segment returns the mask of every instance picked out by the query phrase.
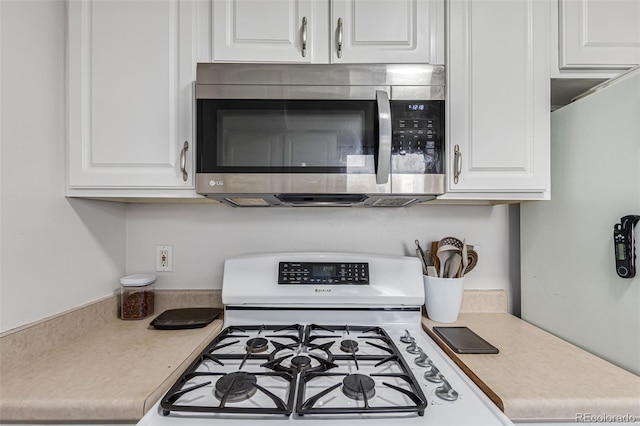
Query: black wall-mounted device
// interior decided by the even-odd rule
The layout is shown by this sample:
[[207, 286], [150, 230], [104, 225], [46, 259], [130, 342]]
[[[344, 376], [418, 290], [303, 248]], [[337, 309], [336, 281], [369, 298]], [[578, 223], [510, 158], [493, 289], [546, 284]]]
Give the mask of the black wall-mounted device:
[[633, 278], [636, 274], [636, 269], [635, 265], [636, 261], [634, 231], [634, 227], [640, 219], [640, 215], [628, 215], [621, 218], [620, 223], [614, 225], [614, 251], [617, 274], [622, 278]]

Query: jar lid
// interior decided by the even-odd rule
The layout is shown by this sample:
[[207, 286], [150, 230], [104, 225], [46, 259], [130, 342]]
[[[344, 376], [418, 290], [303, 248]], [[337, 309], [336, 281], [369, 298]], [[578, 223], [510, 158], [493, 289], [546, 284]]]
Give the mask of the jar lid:
[[127, 287], [146, 286], [146, 285], [153, 284], [156, 280], [156, 275], [150, 274], [134, 274], [136, 275], [131, 275], [124, 277], [120, 278], [120, 284]]

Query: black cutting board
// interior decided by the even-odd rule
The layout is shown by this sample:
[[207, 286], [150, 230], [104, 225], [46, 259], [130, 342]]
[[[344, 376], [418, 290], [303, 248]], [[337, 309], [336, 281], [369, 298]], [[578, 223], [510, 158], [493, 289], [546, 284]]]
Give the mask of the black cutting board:
[[212, 322], [222, 311], [220, 308], [184, 308], [176, 309], [166, 310], [153, 320], [150, 325], [157, 329], [166, 330], [191, 329], [196, 328], [201, 328]]

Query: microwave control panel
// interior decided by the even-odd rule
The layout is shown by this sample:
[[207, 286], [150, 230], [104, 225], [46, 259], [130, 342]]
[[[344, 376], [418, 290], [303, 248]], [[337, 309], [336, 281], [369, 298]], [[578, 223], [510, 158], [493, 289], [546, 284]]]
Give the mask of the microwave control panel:
[[346, 285], [369, 285], [369, 263], [338, 263], [316, 262], [279, 262], [278, 280], [278, 284]]
[[444, 143], [444, 102], [435, 100], [427, 101], [399, 101], [395, 100], [391, 102], [392, 138], [392, 172], [401, 173], [443, 173]]

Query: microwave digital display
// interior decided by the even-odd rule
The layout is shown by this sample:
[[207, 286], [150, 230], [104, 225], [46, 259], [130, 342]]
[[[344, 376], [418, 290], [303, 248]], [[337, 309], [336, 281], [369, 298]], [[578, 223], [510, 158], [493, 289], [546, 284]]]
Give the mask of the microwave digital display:
[[424, 111], [425, 109], [425, 104], [407, 104], [407, 111]]

